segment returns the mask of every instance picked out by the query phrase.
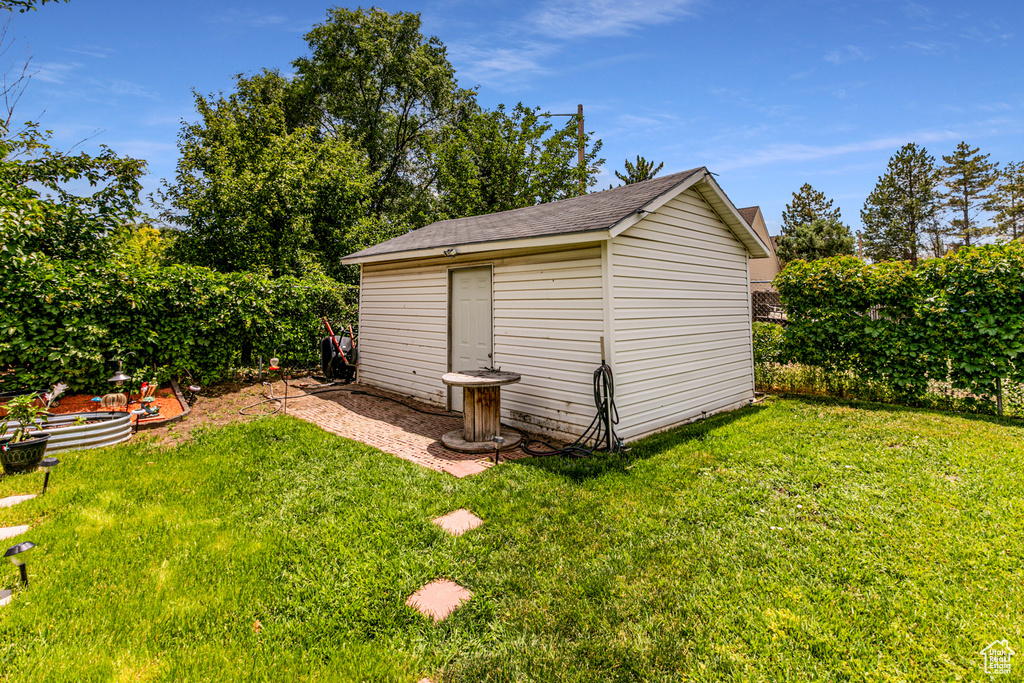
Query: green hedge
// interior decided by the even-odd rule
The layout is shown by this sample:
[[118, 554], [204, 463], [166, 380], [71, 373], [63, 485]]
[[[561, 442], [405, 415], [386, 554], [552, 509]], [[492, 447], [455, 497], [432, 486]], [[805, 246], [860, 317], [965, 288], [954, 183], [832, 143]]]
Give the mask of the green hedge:
[[946, 257], [925, 262], [915, 270], [903, 262], [870, 265], [851, 257], [792, 262], [774, 281], [789, 316], [781, 352], [787, 360], [836, 372], [851, 372], [864, 379], [890, 387], [896, 394], [910, 398], [923, 396], [931, 381], [950, 382], [954, 388], [984, 398], [996, 394], [997, 381], [1024, 382], [1024, 243], [1010, 243], [962, 249]]
[[754, 321], [753, 326], [753, 349], [755, 366], [767, 363], [780, 363], [784, 333], [783, 327], [777, 323], [760, 322]]
[[[62, 380], [74, 391], [106, 391], [112, 360], [125, 357], [127, 371], [156, 370], [160, 375], [184, 376], [186, 371], [203, 383], [225, 378], [241, 362], [243, 347], [268, 357], [276, 353], [288, 366], [312, 366], [318, 362], [323, 315], [334, 321], [355, 321], [357, 295], [355, 289], [326, 278], [299, 279], [287, 277], [272, 279], [256, 273], [221, 274], [201, 267], [171, 266], [139, 270], [112, 265], [32, 259], [0, 280], [0, 375], [4, 391], [46, 387]], [[136, 353], [137, 358], [126, 358], [128, 351]]]

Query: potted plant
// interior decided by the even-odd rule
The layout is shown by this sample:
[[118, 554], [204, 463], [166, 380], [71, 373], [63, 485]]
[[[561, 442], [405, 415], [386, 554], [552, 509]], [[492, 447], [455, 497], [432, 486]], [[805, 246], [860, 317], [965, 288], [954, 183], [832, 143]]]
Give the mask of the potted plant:
[[[45, 407], [37, 404], [38, 394], [34, 393], [17, 397], [7, 403], [7, 413], [0, 425], [0, 463], [5, 473], [10, 474], [31, 471], [35, 469], [44, 456], [50, 435], [45, 433], [33, 434], [29, 430], [46, 422], [50, 405], [67, 387], [58, 383], [49, 393], [44, 395], [46, 402]], [[8, 434], [8, 428], [11, 421], [18, 422], [17, 426]]]

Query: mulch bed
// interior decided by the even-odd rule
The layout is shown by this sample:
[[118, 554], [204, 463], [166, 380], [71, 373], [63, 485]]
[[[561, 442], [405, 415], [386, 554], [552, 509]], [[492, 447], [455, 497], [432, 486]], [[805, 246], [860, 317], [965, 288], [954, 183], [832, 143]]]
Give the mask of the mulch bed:
[[[121, 411], [125, 408], [102, 408], [99, 401], [92, 401], [95, 395], [89, 394], [61, 395], [50, 409], [52, 414], [64, 414], [86, 412]], [[171, 388], [163, 388], [156, 391], [154, 404], [160, 406], [159, 414], [152, 416], [143, 416], [143, 423], [166, 420], [173, 418], [184, 412], [184, 408], [178, 400]], [[129, 405], [128, 409], [135, 409], [140, 407], [138, 394], [133, 394], [132, 399], [136, 402]], [[133, 423], [137, 421], [138, 416], [131, 417]]]

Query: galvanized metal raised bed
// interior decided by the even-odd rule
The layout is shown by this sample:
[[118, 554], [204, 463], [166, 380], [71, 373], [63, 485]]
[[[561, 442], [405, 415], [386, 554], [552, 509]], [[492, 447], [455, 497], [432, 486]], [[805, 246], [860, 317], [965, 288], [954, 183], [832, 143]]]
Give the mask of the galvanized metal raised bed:
[[[128, 412], [88, 412], [56, 415], [49, 417], [45, 431], [50, 437], [46, 451], [50, 454], [62, 451], [102, 447], [126, 441], [132, 436], [132, 426]], [[75, 422], [80, 416], [89, 421], [88, 424], [76, 425]], [[19, 423], [12, 421], [7, 430], [12, 432]]]

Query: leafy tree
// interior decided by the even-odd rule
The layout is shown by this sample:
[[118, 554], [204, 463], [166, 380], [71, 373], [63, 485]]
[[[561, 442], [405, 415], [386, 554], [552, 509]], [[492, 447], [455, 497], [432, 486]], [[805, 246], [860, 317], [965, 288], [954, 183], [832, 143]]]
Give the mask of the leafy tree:
[[778, 255], [786, 262], [801, 259], [808, 261], [835, 256], [853, 254], [854, 238], [849, 227], [837, 219], [829, 217], [814, 219], [808, 222], [794, 226], [777, 238]]
[[998, 176], [998, 164], [989, 162], [989, 154], [980, 154], [979, 148], [971, 148], [967, 143], [962, 141], [951, 155], [942, 157], [944, 164], [940, 171], [946, 190], [942, 195], [946, 207], [953, 215], [949, 228], [949, 234], [960, 239], [964, 246], [971, 246], [971, 240], [978, 238], [990, 232], [978, 222], [978, 213], [991, 202], [991, 188]]
[[467, 119], [457, 130], [434, 148], [433, 158], [437, 168], [438, 214], [443, 218], [470, 216], [518, 208], [584, 194], [584, 187], [596, 184], [596, 174], [604, 160], [596, 158], [602, 146], [600, 139], [586, 152], [582, 168], [578, 162], [578, 124], [575, 116], [562, 128], [557, 128], [538, 111], [518, 103], [509, 114], [501, 104], [493, 111], [478, 111]]
[[837, 221], [841, 220], [840, 208], [833, 208], [833, 200], [827, 199], [823, 193], [814, 189], [810, 184], [805, 183], [798, 192], [794, 192], [792, 201], [786, 205], [782, 215], [782, 233], [785, 234], [798, 226], [812, 222], [818, 219], [829, 219]]
[[648, 180], [653, 179], [663, 167], [664, 163], [659, 163], [656, 168], [653, 161], [648, 161], [643, 157], [638, 155], [635, 164], [626, 159], [625, 162], [625, 175], [615, 170], [615, 176], [625, 184], [631, 184]]
[[[140, 178], [145, 172], [145, 161], [120, 156], [104, 146], [97, 157], [83, 153], [73, 155], [53, 149], [49, 143], [50, 133], [39, 130], [38, 125], [30, 122], [18, 134], [10, 135], [0, 126], [0, 243], [0, 251], [10, 258], [22, 259], [34, 255], [56, 260], [102, 260], [108, 256], [110, 243], [106, 236], [122, 225], [131, 224], [140, 215], [136, 208], [141, 187]], [[97, 189], [92, 194], [81, 196], [67, 189], [67, 184], [84, 181]]]
[[864, 227], [865, 253], [874, 261], [909, 260], [916, 268], [923, 236], [939, 209], [938, 176], [933, 159], [924, 148], [910, 142], [901, 148], [889, 161], [886, 172], [879, 179], [860, 212]]
[[[55, 2], [59, 0], [0, 0], [0, 8], [12, 12], [16, 9], [21, 13], [31, 10], [36, 10], [38, 5], [42, 5], [51, 2]], [[69, 0], [63, 0], [65, 3]]]
[[429, 212], [435, 173], [429, 152], [473, 110], [475, 92], [460, 88], [442, 42], [436, 37], [426, 37], [420, 32], [421, 22], [418, 14], [406, 12], [391, 14], [377, 8], [352, 10], [333, 7], [324, 23], [316, 25], [305, 37], [312, 54], [295, 61], [297, 101], [302, 117], [316, 125], [323, 137], [347, 136], [366, 152], [368, 173], [373, 177], [374, 189], [369, 208], [374, 213], [406, 216], [421, 224]]
[[163, 218], [187, 228], [173, 245], [173, 255], [182, 262], [203, 265], [224, 272], [261, 270], [274, 275], [300, 275], [318, 270], [341, 280], [355, 277], [338, 264], [339, 257], [373, 243], [382, 227], [363, 217], [373, 192], [374, 175], [368, 171], [365, 156], [342, 136], [320, 136], [313, 128], [289, 128], [288, 81], [272, 70], [248, 78], [237, 76], [237, 91], [228, 97], [210, 98], [194, 95], [202, 121], [184, 128], [179, 137], [180, 156], [175, 185], [166, 184], [160, 195], [168, 206]]
[[165, 264], [165, 254], [169, 245], [173, 243], [173, 239], [168, 239], [159, 229], [144, 223], [136, 225], [124, 225], [115, 230], [110, 237], [113, 252], [112, 256], [114, 261], [127, 267], [140, 268], [149, 268]]
[[1009, 162], [1000, 173], [989, 204], [987, 208], [994, 213], [994, 220], [997, 232], [1001, 235], [1013, 240], [1024, 237], [1024, 163]]

